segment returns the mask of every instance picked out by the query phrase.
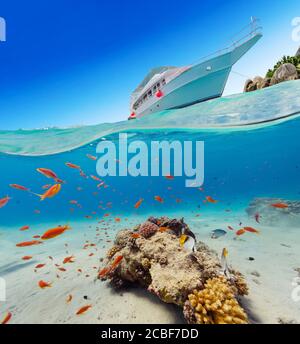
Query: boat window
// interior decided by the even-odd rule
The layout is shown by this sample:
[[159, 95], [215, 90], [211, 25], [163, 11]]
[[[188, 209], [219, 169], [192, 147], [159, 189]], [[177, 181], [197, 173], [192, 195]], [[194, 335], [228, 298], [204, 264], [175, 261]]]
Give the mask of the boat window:
[[157, 88], [161, 87], [160, 86], [160, 83], [157, 83]]
[[166, 85], [166, 80], [164, 78], [162, 81], [162, 85]]
[[148, 96], [151, 97], [152, 95], [152, 90], [151, 90], [148, 92]]

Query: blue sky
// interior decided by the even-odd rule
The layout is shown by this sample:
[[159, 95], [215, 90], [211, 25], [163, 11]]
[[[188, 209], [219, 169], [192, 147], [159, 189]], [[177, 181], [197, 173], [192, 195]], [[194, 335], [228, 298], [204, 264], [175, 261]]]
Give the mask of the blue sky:
[[294, 54], [300, 44], [291, 39], [292, 28], [291, 22], [294, 17], [300, 17], [299, 0], [247, 1], [206, 1], [196, 0], [174, 1], [161, 0], [157, 1], [128, 1], [115, 0], [105, 1], [44, 0], [40, 2], [33, 0], [7, 0], [0, 3], [0, 16], [6, 19], [7, 27], [7, 42], [0, 42], [0, 129], [34, 128], [53, 126], [63, 127], [77, 125], [117, 121], [126, 119], [129, 113], [129, 98], [132, 91], [152, 67], [163, 65], [184, 65], [189, 64], [208, 54], [226, 46], [230, 42], [230, 38], [250, 21], [252, 15], [260, 18], [264, 28], [264, 37], [234, 68], [224, 94], [241, 93], [246, 76], [262, 75], [284, 54]]

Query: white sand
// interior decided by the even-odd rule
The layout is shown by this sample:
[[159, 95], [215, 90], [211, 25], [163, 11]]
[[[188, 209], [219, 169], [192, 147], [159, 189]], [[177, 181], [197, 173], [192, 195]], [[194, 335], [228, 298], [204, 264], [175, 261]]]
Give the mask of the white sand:
[[[8, 309], [13, 315], [10, 323], [173, 323], [184, 323], [181, 310], [174, 306], [161, 303], [158, 299], [138, 287], [116, 293], [108, 284], [95, 279], [97, 275], [97, 269], [100, 265], [99, 259], [104, 256], [111, 243], [106, 243], [106, 239], [113, 240], [118, 228], [129, 227], [141, 221], [141, 218], [118, 224], [109, 224], [108, 237], [106, 237], [103, 229], [99, 230], [100, 236], [96, 237], [96, 223], [87, 221], [80, 223], [71, 223], [73, 229], [65, 233], [60, 237], [50, 240], [41, 245], [27, 248], [14, 247], [17, 242], [28, 240], [34, 235], [41, 233], [57, 224], [34, 226], [28, 231], [20, 232], [16, 229], [0, 230], [1, 247], [0, 256], [0, 276], [7, 281], [7, 301], [0, 303], [0, 318]], [[234, 226], [240, 219], [227, 216], [229, 222], [221, 223], [219, 219], [209, 218], [204, 219], [192, 217], [185, 219], [200, 240], [203, 241], [219, 253], [224, 246], [228, 248], [230, 265], [239, 270], [245, 275], [250, 289], [250, 294], [243, 301], [252, 322], [263, 323], [277, 323], [279, 318], [300, 323], [300, 302], [292, 301], [293, 279], [298, 276], [294, 269], [300, 267], [300, 238], [299, 229], [293, 227], [288, 229], [264, 227], [244, 218], [243, 225], [248, 225], [262, 230], [260, 235], [248, 233], [236, 240], [234, 234], [229, 231], [227, 235], [215, 240], [210, 238], [210, 231], [217, 228], [227, 228], [227, 224]], [[78, 308], [91, 303], [93, 307], [80, 317], [75, 314]], [[38, 287], [39, 279], [53, 283], [52, 287], [43, 290]], [[62, 265], [62, 259], [73, 254], [75, 258], [75, 263]], [[20, 260], [23, 255], [34, 255], [33, 260], [26, 262]], [[45, 267], [34, 273], [34, 266], [39, 263], [46, 263]], [[82, 250], [86, 240], [98, 245]], [[62, 273], [55, 267], [56, 263], [68, 270]], [[65, 300], [70, 293], [74, 297], [68, 305]], [[247, 260], [250, 256], [255, 258], [254, 262]], [[48, 256], [52, 256], [54, 261], [49, 260]], [[82, 273], [77, 272], [80, 267]], [[90, 252], [95, 255], [90, 257]]]

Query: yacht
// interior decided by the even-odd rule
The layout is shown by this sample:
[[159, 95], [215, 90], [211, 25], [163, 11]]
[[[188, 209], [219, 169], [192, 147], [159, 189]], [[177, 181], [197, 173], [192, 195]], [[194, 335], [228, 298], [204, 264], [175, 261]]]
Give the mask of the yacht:
[[194, 64], [182, 67], [166, 66], [154, 68], [150, 72], [136, 89], [131, 96], [130, 109], [131, 114], [128, 119], [134, 119], [158, 112], [176, 108], [180, 108], [222, 96], [233, 65], [239, 61], [243, 55], [247, 53], [262, 37], [262, 33], [257, 19], [251, 19], [251, 24], [246, 26], [239, 34], [239, 38], [233, 41], [230, 46], [211, 55]]

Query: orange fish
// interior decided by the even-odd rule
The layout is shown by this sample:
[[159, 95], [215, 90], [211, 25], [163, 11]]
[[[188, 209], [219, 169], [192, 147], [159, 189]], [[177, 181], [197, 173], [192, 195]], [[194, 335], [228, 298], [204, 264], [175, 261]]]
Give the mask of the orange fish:
[[90, 176], [93, 180], [101, 182], [100, 181], [102, 180], [98, 177], [93, 175], [90, 175]]
[[82, 269], [80, 269], [76, 270], [80, 273], [82, 273]]
[[30, 227], [26, 225], [26, 226], [21, 227], [19, 230], [22, 231], [28, 230]]
[[104, 268], [99, 272], [98, 277], [101, 278], [107, 275], [111, 270], [111, 269], [107, 267], [108, 268]]
[[285, 203], [275, 203], [270, 205], [275, 208], [284, 209], [288, 208], [288, 205]]
[[244, 230], [248, 232], [259, 234], [259, 231], [254, 228], [250, 227], [244, 227]]
[[42, 174], [48, 178], [50, 178], [54, 179], [56, 183], [63, 183], [63, 181], [59, 178], [58, 177], [52, 170], [45, 168], [37, 168], [37, 171]]
[[71, 294], [69, 295], [68, 296], [66, 300], [67, 303], [70, 303], [71, 302], [73, 298]]
[[8, 196], [5, 197], [1, 199], [0, 200], [0, 208], [4, 207], [9, 201], [11, 198]]
[[39, 264], [35, 266], [35, 269], [39, 269], [44, 267], [46, 264]]
[[42, 280], [41, 279], [38, 283], [38, 284], [41, 289], [48, 288], [52, 286], [52, 284], [44, 281]]
[[213, 199], [211, 196], [207, 196], [206, 199], [209, 203], [217, 203], [218, 201]]
[[35, 240], [31, 241], [23, 242], [16, 244], [17, 247], [24, 247], [36, 245], [42, 244], [42, 242], [40, 241]]
[[59, 270], [63, 272], [68, 271], [66, 269], [62, 267], [58, 267], [58, 271]]
[[94, 253], [90, 253], [89, 256], [90, 257], [94, 255]]
[[59, 226], [55, 228], [51, 229], [50, 229], [43, 234], [41, 238], [42, 240], [46, 240], [54, 238], [62, 234], [67, 230], [69, 230], [71, 229], [70, 226], [66, 225], [62, 226]]
[[169, 180], [173, 180], [174, 178], [174, 176], [170, 175], [166, 175], [165, 178]]
[[159, 202], [162, 203], [164, 202], [163, 198], [162, 198], [159, 196], [155, 196], [154, 199]]
[[80, 315], [84, 313], [92, 307], [92, 305], [88, 305], [81, 307], [76, 313], [76, 315]]
[[167, 227], [160, 227], [159, 230], [159, 232], [164, 232], [169, 230], [169, 228]]
[[121, 218], [115, 218], [115, 222], [120, 222], [121, 220]]
[[95, 157], [95, 156], [88, 154], [85, 155], [90, 159], [95, 161], [96, 159], [97, 161], [97, 157]]
[[34, 239], [39, 239], [41, 237], [38, 235], [33, 236]]
[[29, 191], [29, 189], [21, 185], [17, 184], [9, 184], [10, 187], [18, 190], [25, 191]]
[[63, 264], [70, 263], [74, 263], [74, 256], [68, 256], [70, 257], [66, 257], [63, 261]]
[[138, 200], [134, 206], [134, 208], [138, 209], [141, 205], [143, 201], [143, 199], [140, 199], [139, 202]]
[[50, 188], [43, 194], [34, 194], [39, 197], [40, 197], [41, 202], [47, 198], [51, 198], [55, 196], [59, 192], [61, 188], [61, 184], [55, 184]]
[[130, 235], [132, 236], [131, 237], [135, 239], [140, 238], [140, 234], [138, 233], [134, 233]]
[[236, 232], [237, 237], [238, 236], [242, 235], [246, 233], [246, 230], [243, 228], [239, 230]]
[[81, 170], [80, 166], [77, 165], [72, 163], [66, 162], [68, 163], [65, 163], [66, 166], [70, 168], [75, 169]]
[[105, 217], [109, 217], [111, 215], [108, 213], [106, 213], [102, 216]]
[[12, 313], [10, 312], [8, 312], [5, 317], [1, 320], [0, 324], [7, 324], [12, 317]]
[[123, 257], [124, 256], [120, 255], [116, 257], [112, 264], [111, 268], [114, 269], [119, 265], [123, 258]]
[[24, 256], [23, 255], [22, 260], [26, 261], [32, 259], [32, 256]]

